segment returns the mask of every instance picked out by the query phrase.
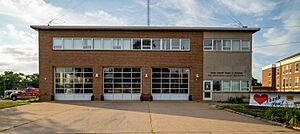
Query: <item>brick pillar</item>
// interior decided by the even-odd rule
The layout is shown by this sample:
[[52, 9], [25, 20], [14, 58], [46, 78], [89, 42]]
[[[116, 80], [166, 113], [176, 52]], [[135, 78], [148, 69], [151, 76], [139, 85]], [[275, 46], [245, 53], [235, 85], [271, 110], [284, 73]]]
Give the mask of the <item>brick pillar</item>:
[[[190, 70], [190, 94], [192, 98], [193, 101], [202, 101], [203, 99], [203, 91], [202, 87], [203, 79], [203, 74], [201, 70], [200, 69], [202, 68], [196, 68], [191, 67]], [[196, 78], [196, 74], [200, 75], [199, 76], [199, 78]]]
[[[103, 71], [101, 66], [94, 66], [93, 69], [93, 93], [95, 101], [100, 101], [101, 99], [101, 95], [103, 95]], [[98, 77], [95, 76], [98, 74]]]
[[142, 77], [142, 100], [150, 101], [152, 97], [150, 96], [152, 96], [151, 93], [151, 67], [143, 67], [142, 70], [142, 75], [141, 73]]
[[52, 66], [41, 66], [40, 64], [40, 72], [39, 83], [40, 101], [52, 101], [50, 100], [55, 99], [51, 97], [54, 97], [54, 76], [53, 78], [54, 68], [53, 70]]

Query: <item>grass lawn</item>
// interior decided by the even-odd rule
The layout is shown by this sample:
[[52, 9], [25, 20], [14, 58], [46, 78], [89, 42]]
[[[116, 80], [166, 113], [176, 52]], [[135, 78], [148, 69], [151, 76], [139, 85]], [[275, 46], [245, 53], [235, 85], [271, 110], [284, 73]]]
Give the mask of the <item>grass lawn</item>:
[[33, 99], [24, 100], [10, 101], [11, 100], [7, 101], [0, 101], [0, 109], [8, 108], [13, 107], [24, 105], [34, 102], [38, 102], [39, 100], [39, 98], [31, 98]]
[[300, 109], [294, 108], [289, 108], [269, 107], [262, 107], [250, 106], [247, 104], [219, 104], [218, 103], [217, 108], [222, 109], [230, 109], [238, 112], [243, 113], [257, 117], [258, 117], [269, 120], [285, 124], [287, 127], [300, 126]]

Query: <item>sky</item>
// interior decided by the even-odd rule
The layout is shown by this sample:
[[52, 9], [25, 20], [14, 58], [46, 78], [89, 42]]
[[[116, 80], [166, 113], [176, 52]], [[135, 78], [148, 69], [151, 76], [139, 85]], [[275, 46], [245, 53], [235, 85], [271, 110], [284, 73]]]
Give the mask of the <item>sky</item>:
[[[244, 25], [250, 27], [261, 27], [261, 30], [253, 35], [253, 76], [261, 81], [261, 67], [274, 63], [279, 60], [300, 51], [300, 0], [150, 0], [150, 14], [152, 26], [194, 26], [225, 27], [239, 27], [235, 20], [239, 21]], [[147, 0], [0, 0], [0, 73], [9, 70], [29, 74], [38, 72], [38, 45], [37, 32], [29, 27], [33, 24], [47, 24], [52, 20], [52, 25], [118, 25], [120, 26], [147, 25]]]

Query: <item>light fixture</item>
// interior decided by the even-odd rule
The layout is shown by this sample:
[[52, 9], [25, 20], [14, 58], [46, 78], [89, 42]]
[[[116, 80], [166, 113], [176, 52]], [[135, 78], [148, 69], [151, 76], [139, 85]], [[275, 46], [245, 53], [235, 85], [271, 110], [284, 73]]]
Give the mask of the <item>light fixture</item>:
[[98, 78], [99, 76], [98, 72], [97, 74], [96, 72], [95, 77]]
[[148, 78], [148, 74], [145, 74], [145, 78]]
[[198, 80], [200, 76], [198, 75], [200, 74], [196, 74], [195, 76], [195, 80]]
[[45, 80], [47, 80], [46, 76], [44, 79]]

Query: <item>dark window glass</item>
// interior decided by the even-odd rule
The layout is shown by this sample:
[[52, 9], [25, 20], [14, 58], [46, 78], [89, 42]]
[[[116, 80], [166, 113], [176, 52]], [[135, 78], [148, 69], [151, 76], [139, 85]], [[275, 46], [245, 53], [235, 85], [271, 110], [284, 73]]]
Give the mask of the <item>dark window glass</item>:
[[91, 89], [84, 89], [84, 93], [93, 93], [93, 90]]
[[143, 49], [150, 49], [151, 47], [151, 40], [149, 39], [143, 39]]
[[221, 81], [213, 81], [213, 91], [221, 91]]
[[141, 49], [141, 39], [133, 39], [133, 49]]
[[152, 93], [161, 93], [161, 90], [159, 89], [152, 89]]
[[56, 91], [55, 89], [56, 93], [65, 93], [64, 89], [56, 89]]
[[91, 68], [84, 68], [84, 72], [93, 72], [93, 69]]
[[154, 73], [155, 72], [159, 72], [160, 73], [161, 72], [161, 68], [152, 68], [152, 72]]

